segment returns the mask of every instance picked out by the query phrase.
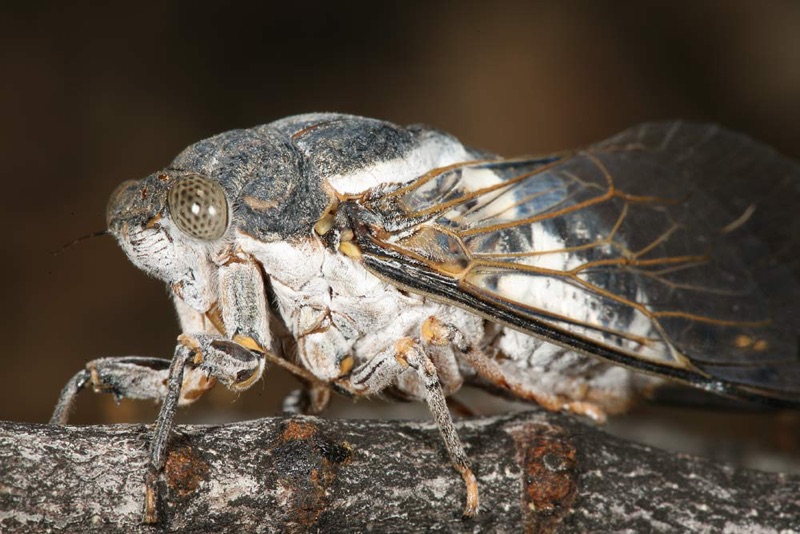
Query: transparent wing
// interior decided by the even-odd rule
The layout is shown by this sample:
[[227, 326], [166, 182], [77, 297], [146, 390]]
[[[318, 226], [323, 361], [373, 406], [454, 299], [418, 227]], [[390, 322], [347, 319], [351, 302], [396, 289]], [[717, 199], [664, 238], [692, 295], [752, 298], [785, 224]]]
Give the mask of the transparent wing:
[[396, 191], [373, 191], [350, 202], [351, 217], [366, 266], [379, 275], [399, 285], [466, 307], [497, 321], [582, 352], [645, 371], [675, 378], [709, 389], [749, 397], [771, 397], [792, 403], [800, 400], [800, 359], [797, 352], [800, 329], [800, 223], [794, 211], [800, 207], [800, 167], [772, 150], [744, 136], [707, 125], [664, 123], [638, 126], [582, 151], [552, 157], [465, 163], [435, 170]]

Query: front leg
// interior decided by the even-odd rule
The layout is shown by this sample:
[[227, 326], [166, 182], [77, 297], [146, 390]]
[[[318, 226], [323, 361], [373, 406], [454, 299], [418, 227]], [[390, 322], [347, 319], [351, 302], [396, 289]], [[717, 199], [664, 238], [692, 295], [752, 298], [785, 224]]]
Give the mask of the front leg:
[[66, 424], [78, 393], [89, 386], [96, 392], [109, 392], [117, 398], [162, 400], [166, 396], [168, 372], [171, 360], [156, 358], [129, 356], [130, 357], [104, 358], [91, 361], [69, 381], [62, 391], [50, 421], [51, 424]]
[[[181, 299], [179, 286], [173, 287], [175, 302], [182, 328], [193, 335], [181, 334], [175, 359], [181, 346], [191, 349], [195, 356], [178, 388], [178, 406], [191, 403], [214, 386], [216, 378], [235, 391], [245, 389], [261, 376], [271, 339], [269, 334], [263, 282], [259, 268], [252, 262], [234, 262], [219, 268], [220, 302], [204, 314], [193, 309]], [[62, 391], [50, 422], [54, 424], [66, 424], [77, 395], [89, 386], [93, 391], [113, 393], [117, 398], [164, 400], [168, 392], [168, 380], [170, 376], [170, 360], [133, 356], [94, 359], [71, 378]]]
[[66, 424], [70, 410], [78, 393], [89, 386], [96, 392], [107, 392], [121, 398], [150, 399], [162, 402], [149, 450], [150, 463], [145, 482], [145, 523], [156, 523], [157, 494], [156, 489], [159, 474], [165, 465], [168, 440], [178, 406], [195, 401], [218, 381], [232, 390], [246, 389], [260, 377], [264, 367], [264, 355], [216, 335], [181, 335], [172, 360], [138, 357], [103, 358], [91, 362], [71, 379], [63, 390], [50, 421], [54, 424]]
[[285, 361], [268, 353], [271, 342], [263, 281], [258, 265], [241, 258], [236, 261], [219, 267], [219, 300], [205, 313], [196, 311], [183, 302], [176, 287], [176, 304], [183, 328], [195, 333], [180, 335], [172, 361], [139, 357], [105, 358], [91, 362], [71, 379], [64, 389], [51, 419], [52, 423], [65, 424], [77, 393], [89, 386], [96, 391], [112, 393], [119, 397], [153, 399], [162, 403], [150, 447], [150, 465], [145, 484], [145, 522], [156, 522], [157, 495], [156, 490], [158, 477], [165, 464], [168, 439], [178, 405], [194, 401], [218, 381], [235, 392], [248, 388], [261, 377], [267, 357], [272, 361]]
[[379, 354], [369, 361], [353, 370], [347, 378], [340, 379], [336, 384], [353, 394], [365, 395], [376, 394], [385, 388], [393, 384], [400, 374], [408, 370], [415, 372], [423, 382], [426, 390], [426, 401], [440, 431], [453, 467], [460, 473], [466, 485], [467, 495], [464, 517], [472, 517], [477, 513], [479, 502], [477, 483], [462, 444], [455, 429], [437, 373], [436, 367], [424, 351], [419, 341], [409, 338], [402, 338], [391, 348]]
[[260, 377], [264, 366], [264, 359], [261, 354], [249, 350], [234, 342], [215, 336], [201, 335], [195, 336], [181, 335], [169, 371], [166, 395], [157, 419], [150, 447], [150, 463], [145, 482], [145, 502], [144, 523], [157, 523], [157, 484], [159, 475], [165, 466], [167, 455], [167, 446], [174, 419], [182, 394], [185, 370], [190, 366], [194, 369], [199, 369], [218, 380], [231, 390], [246, 389]]
[[[168, 442], [179, 400], [185, 367], [190, 364], [204, 371], [230, 389], [236, 391], [247, 389], [261, 377], [271, 342], [266, 305], [266, 297], [262, 276], [257, 264], [245, 258], [231, 257], [231, 261], [219, 267], [219, 300], [216, 307], [205, 314], [208, 320], [221, 335], [194, 334], [182, 334], [169, 370], [168, 391], [158, 417], [150, 447], [150, 465], [145, 481], [145, 500], [144, 523], [157, 523], [158, 494], [157, 482], [166, 462]], [[191, 324], [191, 310], [179, 307], [182, 325]]]
[[[101, 358], [90, 362], [70, 379], [62, 391], [50, 420], [51, 424], [66, 425], [78, 394], [88, 387], [96, 393], [110, 393], [118, 399], [152, 400], [163, 403], [169, 391], [171, 361], [166, 359], [135, 356]], [[264, 365], [264, 356], [218, 336], [201, 335], [193, 336], [182, 335], [179, 341], [192, 350], [193, 358], [184, 364], [182, 379], [178, 392], [177, 406], [181, 406], [192, 403], [215, 385], [218, 380], [233, 391], [247, 388], [261, 375]]]

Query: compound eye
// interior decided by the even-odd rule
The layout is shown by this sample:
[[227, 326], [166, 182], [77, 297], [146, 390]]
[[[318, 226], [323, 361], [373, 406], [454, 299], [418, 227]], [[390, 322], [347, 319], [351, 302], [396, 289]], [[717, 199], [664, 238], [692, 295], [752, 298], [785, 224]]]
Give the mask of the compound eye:
[[206, 240], [213, 240], [222, 236], [227, 229], [228, 221], [228, 206], [226, 197], [223, 189], [219, 183], [198, 175], [191, 175], [178, 179], [172, 186], [168, 195], [168, 206], [173, 220], [180, 230], [195, 238]]

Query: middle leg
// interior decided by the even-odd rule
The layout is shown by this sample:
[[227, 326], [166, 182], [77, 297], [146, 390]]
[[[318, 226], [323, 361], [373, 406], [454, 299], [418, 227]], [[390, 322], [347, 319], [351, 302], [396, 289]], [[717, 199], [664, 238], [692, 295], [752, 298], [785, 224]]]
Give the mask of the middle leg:
[[393, 347], [379, 354], [369, 361], [353, 370], [348, 377], [339, 381], [338, 385], [351, 393], [363, 395], [376, 394], [394, 383], [400, 374], [410, 369], [418, 375], [425, 387], [425, 400], [438, 426], [453, 467], [460, 473], [466, 485], [467, 496], [464, 517], [471, 517], [476, 514], [479, 506], [479, 498], [476, 478], [470, 467], [468, 459], [453, 423], [435, 366], [423, 349], [419, 341], [406, 337], [396, 342]]

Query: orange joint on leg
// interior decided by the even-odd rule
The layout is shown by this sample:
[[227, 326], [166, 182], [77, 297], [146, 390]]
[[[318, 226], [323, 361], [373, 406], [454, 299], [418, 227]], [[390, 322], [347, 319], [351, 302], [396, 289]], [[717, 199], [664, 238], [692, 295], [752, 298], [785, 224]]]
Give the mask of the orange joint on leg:
[[352, 355], [349, 355], [340, 361], [339, 366], [340, 376], [345, 375], [351, 371], [354, 365], [354, 359]]
[[249, 350], [264, 354], [267, 351], [256, 341], [252, 337], [248, 336], [240, 335], [236, 335], [233, 337], [233, 341]]
[[192, 351], [196, 352], [200, 352], [200, 345], [198, 341], [192, 336], [187, 334], [180, 334], [177, 339], [179, 343], [180, 343]]
[[180, 396], [179, 405], [183, 406], [194, 402], [216, 385], [216, 378], [206, 376], [205, 373], [199, 370], [187, 370], [182, 386]]
[[90, 382], [94, 391], [97, 392], [101, 392], [99, 373], [93, 364], [90, 369]]
[[434, 346], [441, 346], [448, 345], [451, 341], [451, 331], [448, 327], [435, 317], [431, 316], [422, 323], [421, 328], [421, 336], [423, 341]]
[[314, 226], [314, 231], [319, 235], [323, 236], [327, 234], [333, 227], [335, 220], [335, 215], [331, 213], [327, 213], [327, 214], [318, 220]]
[[358, 246], [354, 242], [350, 241], [342, 241], [339, 246], [339, 251], [347, 256], [352, 258], [357, 259], [361, 258], [361, 252]]
[[192, 361], [192, 365], [198, 365], [202, 363], [204, 358], [201, 349], [199, 342], [193, 337], [187, 334], [182, 334], [178, 336], [178, 342], [188, 348], [194, 355]]
[[155, 482], [146, 484], [145, 497], [145, 513], [143, 522], [146, 524], [153, 524], [157, 523], [156, 503]]
[[408, 355], [413, 349], [415, 343], [413, 339], [406, 337], [399, 340], [395, 343], [395, 357], [398, 362], [401, 366], [405, 367], [409, 367], [408, 359]]
[[465, 509], [462, 515], [466, 518], [474, 517], [477, 514], [479, 506], [479, 497], [477, 481], [475, 476], [469, 467], [465, 467], [461, 474], [466, 486], [466, 490], [467, 496]]

